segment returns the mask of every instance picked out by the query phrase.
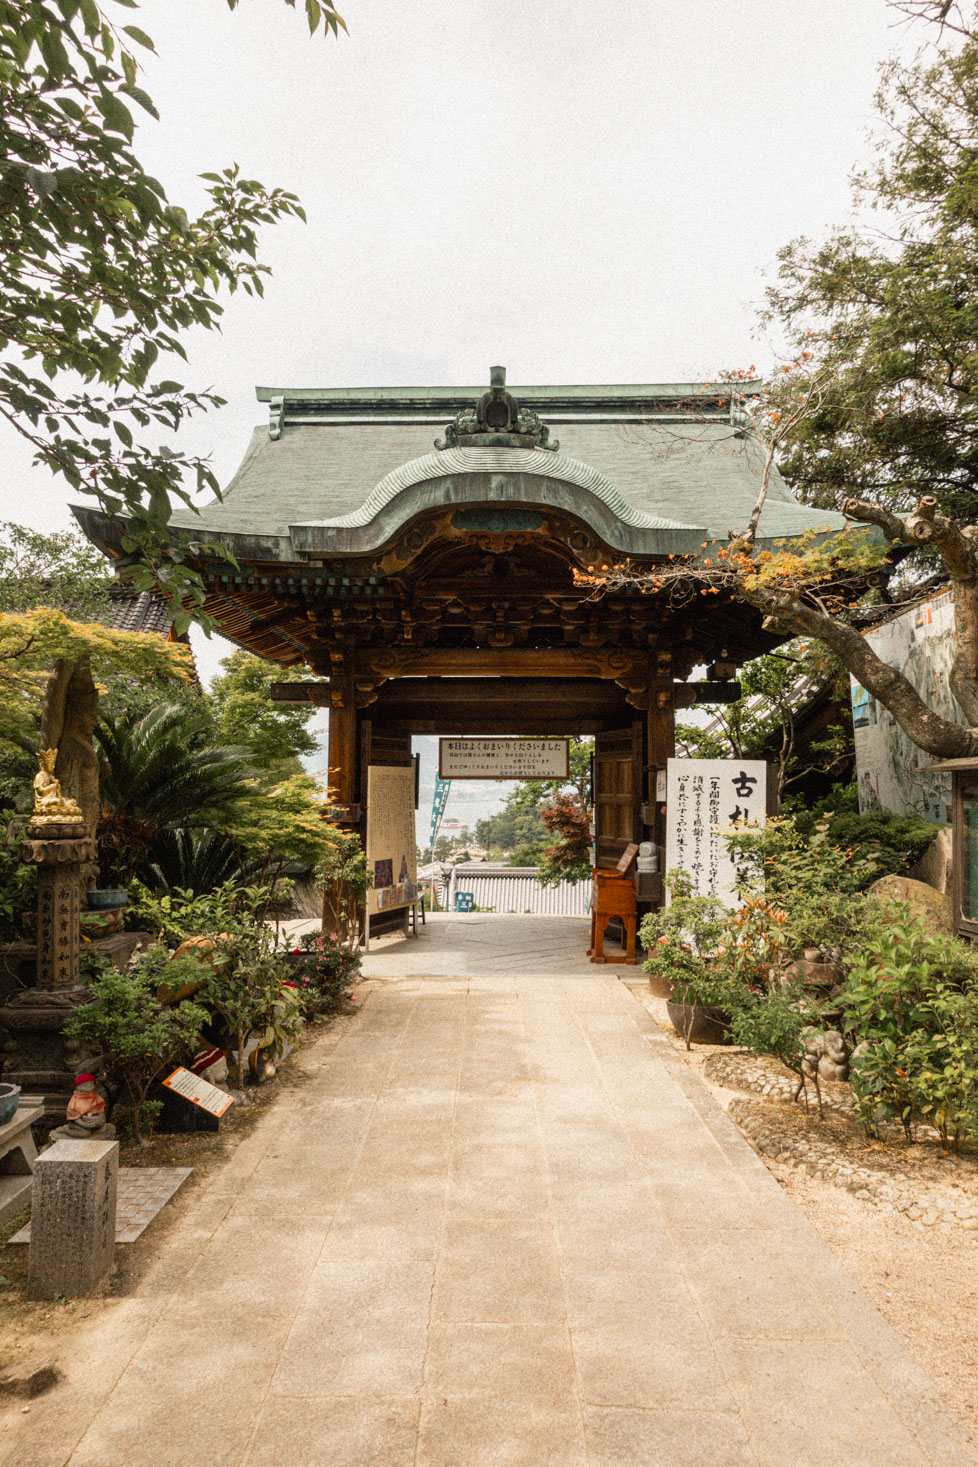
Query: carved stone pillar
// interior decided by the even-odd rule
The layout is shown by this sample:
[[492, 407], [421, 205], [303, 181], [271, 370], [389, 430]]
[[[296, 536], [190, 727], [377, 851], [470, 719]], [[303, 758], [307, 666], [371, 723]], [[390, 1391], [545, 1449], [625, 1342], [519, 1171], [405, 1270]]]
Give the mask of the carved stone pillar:
[[29, 827], [20, 852], [22, 860], [38, 866], [37, 984], [14, 994], [0, 1010], [0, 1023], [4, 1031], [5, 1079], [44, 1096], [47, 1117], [60, 1120], [72, 1091], [77, 1062], [76, 1047], [65, 1041], [60, 1030], [89, 992], [80, 982], [80, 908], [83, 873], [96, 856], [96, 844], [87, 825], [69, 821], [62, 825], [51, 823]]
[[21, 847], [21, 859], [38, 867], [37, 988], [44, 990], [68, 990], [79, 986], [81, 879], [83, 866], [96, 858], [96, 844], [87, 826], [57, 826], [47, 825], [42, 838], [33, 837], [31, 826]]

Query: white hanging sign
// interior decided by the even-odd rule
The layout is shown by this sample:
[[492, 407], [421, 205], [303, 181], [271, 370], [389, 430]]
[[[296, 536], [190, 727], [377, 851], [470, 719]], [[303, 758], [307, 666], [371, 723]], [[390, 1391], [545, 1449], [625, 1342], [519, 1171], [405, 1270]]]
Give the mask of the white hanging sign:
[[755, 760], [669, 759], [667, 764], [666, 871], [679, 868], [690, 874], [694, 894], [715, 896], [728, 907], [736, 907], [736, 869], [719, 831], [740, 820], [762, 827], [766, 822], [767, 762]]
[[484, 737], [480, 738], [440, 738], [439, 743], [439, 778], [444, 779], [567, 779], [569, 774], [569, 740], [565, 738], [545, 739]]

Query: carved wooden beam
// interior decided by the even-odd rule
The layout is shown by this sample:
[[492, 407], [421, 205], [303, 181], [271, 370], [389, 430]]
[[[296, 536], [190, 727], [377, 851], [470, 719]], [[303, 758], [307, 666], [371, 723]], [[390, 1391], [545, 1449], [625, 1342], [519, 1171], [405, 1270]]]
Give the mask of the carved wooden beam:
[[330, 684], [328, 680], [314, 682], [294, 681], [273, 682], [270, 687], [270, 697], [272, 702], [283, 703], [309, 703], [319, 706], [328, 706], [330, 701]]
[[488, 647], [464, 649], [398, 646], [386, 649], [360, 649], [349, 656], [358, 679], [393, 678], [404, 676], [441, 676], [603, 678], [615, 680], [630, 688], [648, 687], [650, 666], [647, 652], [610, 648], [567, 648]]

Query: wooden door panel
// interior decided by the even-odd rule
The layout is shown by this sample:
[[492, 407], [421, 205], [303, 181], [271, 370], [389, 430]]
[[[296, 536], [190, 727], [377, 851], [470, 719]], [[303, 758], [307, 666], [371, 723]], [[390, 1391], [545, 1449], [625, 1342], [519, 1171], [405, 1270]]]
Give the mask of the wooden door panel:
[[594, 771], [594, 794], [596, 861], [597, 867], [614, 868], [628, 843], [641, 839], [641, 818], [643, 759], [642, 724], [636, 723], [626, 728], [600, 733], [595, 736]]

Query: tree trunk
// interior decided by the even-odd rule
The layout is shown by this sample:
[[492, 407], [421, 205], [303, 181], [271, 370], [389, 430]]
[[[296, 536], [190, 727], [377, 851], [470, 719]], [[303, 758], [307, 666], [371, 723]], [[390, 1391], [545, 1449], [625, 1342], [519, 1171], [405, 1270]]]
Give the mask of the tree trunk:
[[929, 708], [903, 673], [883, 661], [868, 644], [864, 636], [847, 624], [786, 594], [751, 590], [745, 598], [767, 613], [766, 624], [775, 629], [818, 639], [832, 650], [863, 687], [891, 712], [903, 730], [916, 745], [939, 759], [978, 757], [978, 727], [963, 726], [949, 721]]

